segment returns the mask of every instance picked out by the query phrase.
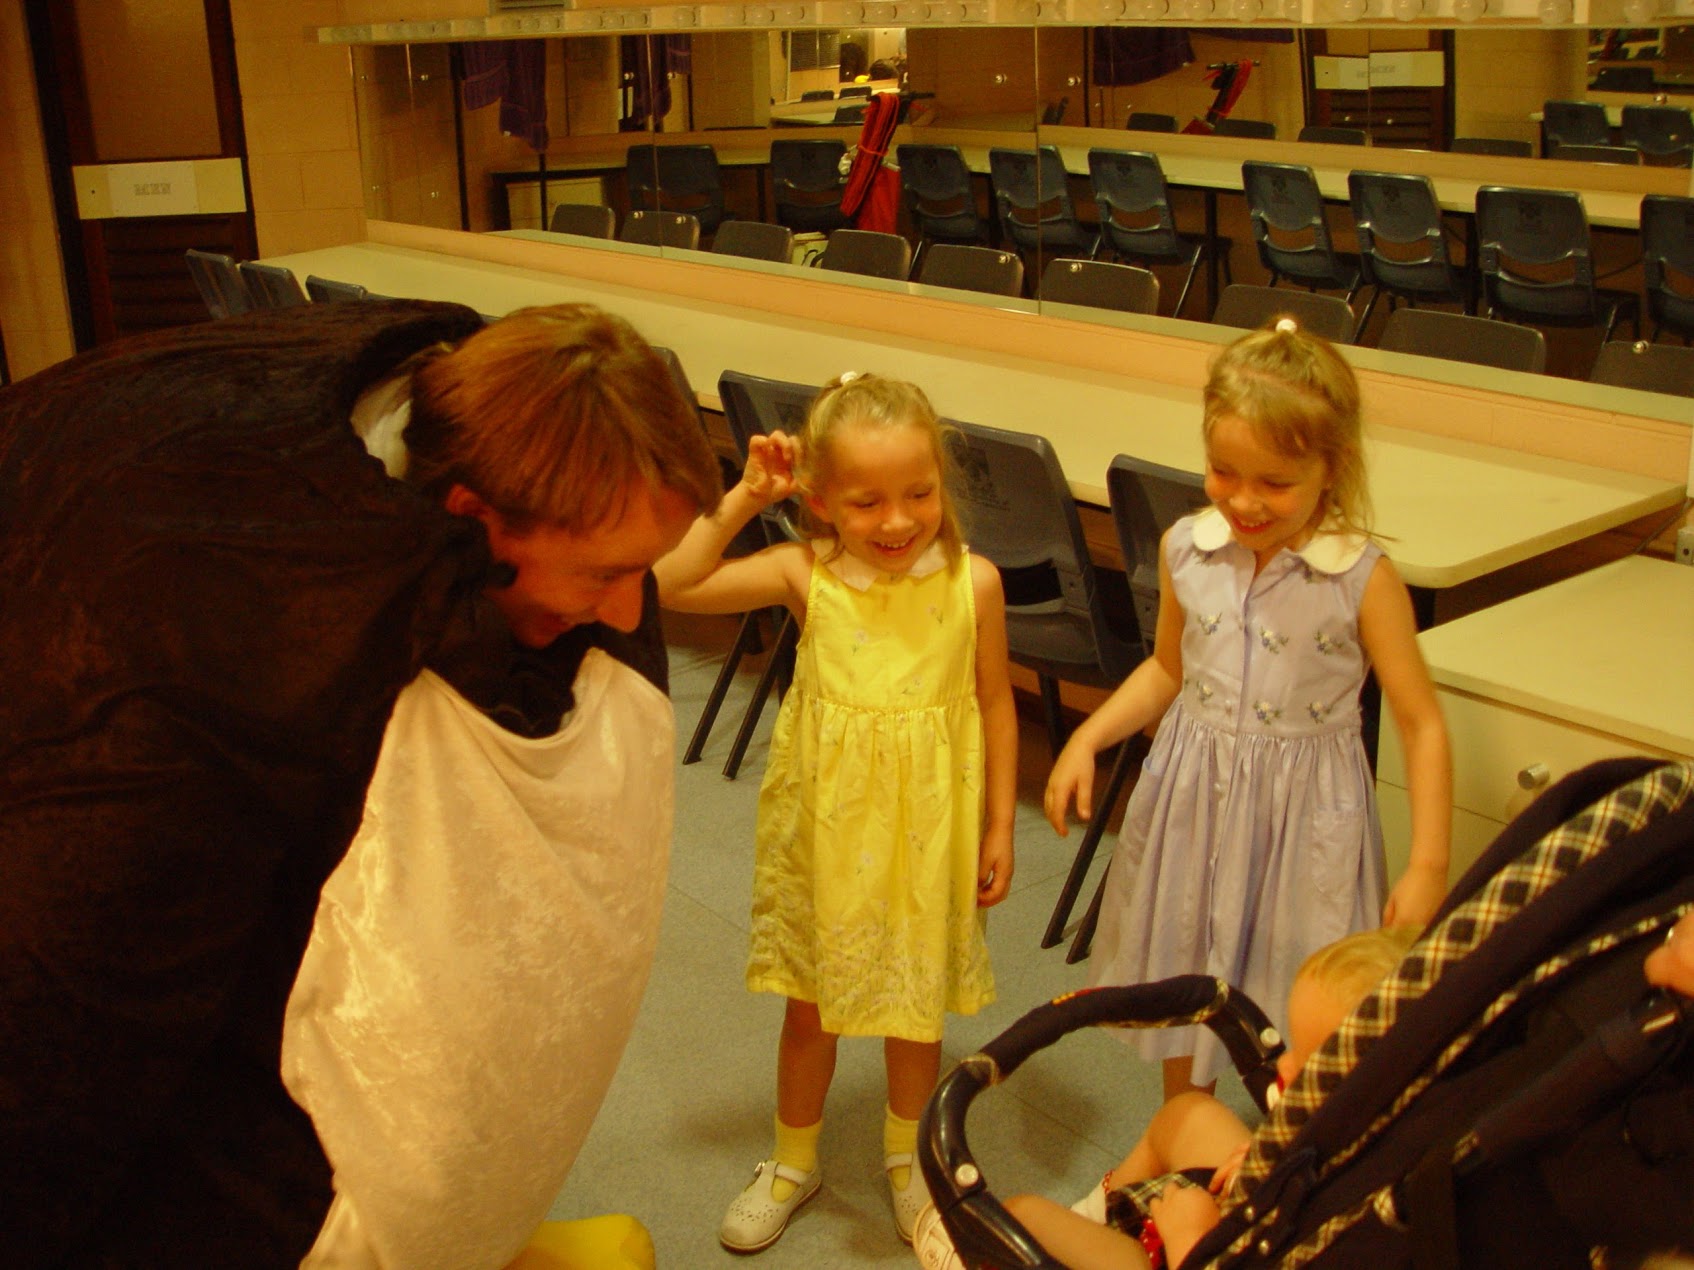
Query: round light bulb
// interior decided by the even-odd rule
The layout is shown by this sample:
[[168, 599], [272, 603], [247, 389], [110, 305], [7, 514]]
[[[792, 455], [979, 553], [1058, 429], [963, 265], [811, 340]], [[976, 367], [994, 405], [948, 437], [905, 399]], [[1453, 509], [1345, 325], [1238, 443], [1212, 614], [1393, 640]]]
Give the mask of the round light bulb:
[[1633, 25], [1646, 25], [1658, 19], [1660, 6], [1658, 0], [1625, 0], [1622, 7], [1625, 18]]
[[1412, 21], [1422, 16], [1424, 7], [1423, 0], [1392, 0], [1391, 7], [1391, 12], [1396, 20], [1404, 22]]
[[1263, 0], [1232, 0], [1231, 7], [1231, 14], [1237, 20], [1243, 22], [1252, 22], [1261, 16], [1264, 7]]
[[1455, 0], [1454, 11], [1456, 17], [1463, 22], [1475, 22], [1486, 15], [1488, 6], [1486, 0]]
[[1336, 0], [1334, 11], [1337, 18], [1344, 21], [1357, 21], [1364, 17], [1367, 10], [1366, 0]]
[[1539, 0], [1538, 14], [1542, 24], [1560, 26], [1570, 24], [1573, 16], [1573, 0]]

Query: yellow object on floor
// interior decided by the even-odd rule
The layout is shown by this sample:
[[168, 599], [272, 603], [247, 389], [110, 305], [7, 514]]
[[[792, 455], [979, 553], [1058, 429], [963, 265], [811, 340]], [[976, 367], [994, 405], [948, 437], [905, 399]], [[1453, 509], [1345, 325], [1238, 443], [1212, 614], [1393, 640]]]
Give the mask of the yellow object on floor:
[[641, 1222], [629, 1215], [613, 1214], [571, 1221], [551, 1221], [543, 1224], [520, 1255], [508, 1266], [507, 1270], [655, 1270], [656, 1254], [650, 1234]]

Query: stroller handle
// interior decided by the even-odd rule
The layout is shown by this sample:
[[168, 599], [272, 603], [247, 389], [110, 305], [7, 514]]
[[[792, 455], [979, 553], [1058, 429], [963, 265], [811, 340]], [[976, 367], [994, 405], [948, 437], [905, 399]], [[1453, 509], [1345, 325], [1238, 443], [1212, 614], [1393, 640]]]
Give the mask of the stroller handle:
[[1005, 1081], [1025, 1059], [1071, 1032], [1090, 1026], [1141, 1027], [1205, 1024], [1220, 1038], [1256, 1103], [1262, 1107], [1275, 1077], [1274, 1061], [1284, 1048], [1281, 1037], [1258, 1006], [1214, 976], [1186, 975], [1142, 985], [1096, 988], [1064, 996], [1033, 1010], [944, 1075], [920, 1118], [919, 1161], [929, 1194], [961, 1257], [970, 1265], [1063, 1270], [991, 1194], [969, 1150], [964, 1131], [966, 1111], [983, 1088]]

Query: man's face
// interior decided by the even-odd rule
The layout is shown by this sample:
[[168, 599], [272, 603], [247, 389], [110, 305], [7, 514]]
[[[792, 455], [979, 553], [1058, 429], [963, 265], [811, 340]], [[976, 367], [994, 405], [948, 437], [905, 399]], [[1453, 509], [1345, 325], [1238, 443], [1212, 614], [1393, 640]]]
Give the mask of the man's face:
[[478, 519], [486, 529], [493, 557], [518, 571], [511, 586], [490, 588], [489, 594], [505, 616], [518, 642], [533, 649], [545, 647], [571, 628], [596, 621], [625, 632], [634, 631], [642, 616], [642, 580], [655, 561], [678, 544], [697, 515], [691, 499], [677, 491], [635, 483], [627, 490], [619, 512], [602, 524], [577, 534], [546, 526], [515, 533], [505, 518], [464, 487], [454, 486], [446, 501], [448, 511]]

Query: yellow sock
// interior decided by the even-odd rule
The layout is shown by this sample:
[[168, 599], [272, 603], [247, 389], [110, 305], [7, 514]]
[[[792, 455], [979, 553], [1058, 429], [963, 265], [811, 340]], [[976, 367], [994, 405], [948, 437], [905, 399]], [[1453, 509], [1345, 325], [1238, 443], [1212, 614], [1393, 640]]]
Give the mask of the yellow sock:
[[[885, 1112], [884, 1137], [884, 1156], [904, 1154], [909, 1156], [915, 1152], [918, 1132], [918, 1123], [916, 1119], [908, 1120], [900, 1117], [889, 1106]], [[889, 1170], [892, 1184], [895, 1189], [902, 1190], [907, 1186], [910, 1176], [910, 1167], [903, 1166]]]
[[655, 1270], [655, 1253], [650, 1234], [636, 1218], [620, 1214], [570, 1221], [551, 1221], [543, 1224], [520, 1255], [508, 1265], [507, 1270]]
[[[774, 1156], [777, 1163], [805, 1173], [812, 1173], [817, 1168], [817, 1148], [822, 1126], [821, 1120], [809, 1126], [795, 1127], [786, 1125], [778, 1115], [775, 1121], [776, 1144]], [[797, 1188], [793, 1182], [779, 1176], [772, 1183], [772, 1198], [779, 1203], [785, 1202]]]

